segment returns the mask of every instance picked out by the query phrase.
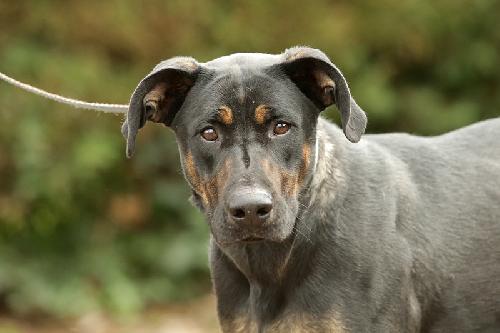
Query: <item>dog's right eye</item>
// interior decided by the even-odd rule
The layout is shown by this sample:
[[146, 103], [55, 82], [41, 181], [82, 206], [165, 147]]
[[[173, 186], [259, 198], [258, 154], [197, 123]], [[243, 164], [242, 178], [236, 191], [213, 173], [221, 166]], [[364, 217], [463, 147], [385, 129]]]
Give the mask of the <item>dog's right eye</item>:
[[287, 133], [290, 129], [291, 125], [285, 122], [281, 121], [277, 123], [276, 123], [273, 129], [273, 134], [276, 135], [283, 135]]
[[216, 141], [218, 137], [218, 135], [214, 127], [208, 127], [203, 130], [202, 129], [201, 135], [204, 140], [209, 141]]

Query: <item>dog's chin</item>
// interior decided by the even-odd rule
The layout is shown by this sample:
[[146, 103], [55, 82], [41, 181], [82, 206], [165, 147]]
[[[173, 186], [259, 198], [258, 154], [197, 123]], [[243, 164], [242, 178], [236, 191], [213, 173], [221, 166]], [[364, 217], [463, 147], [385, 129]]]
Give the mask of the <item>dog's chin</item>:
[[227, 220], [223, 210], [219, 207], [211, 212], [205, 212], [205, 216], [209, 225], [213, 239], [221, 246], [261, 244], [272, 243], [281, 243], [287, 241], [295, 234], [294, 229], [296, 224], [297, 212], [296, 206], [287, 206], [286, 209], [279, 209], [273, 219], [266, 222], [266, 224], [259, 227], [251, 228], [246, 228], [235, 223]]
[[244, 245], [261, 244], [269, 242], [276, 243], [286, 242], [293, 234], [293, 229], [294, 223], [290, 223], [276, 224], [265, 227], [258, 230], [254, 230], [250, 231], [237, 228], [226, 228], [222, 229], [212, 228], [212, 235], [218, 244], [222, 246], [237, 245]]

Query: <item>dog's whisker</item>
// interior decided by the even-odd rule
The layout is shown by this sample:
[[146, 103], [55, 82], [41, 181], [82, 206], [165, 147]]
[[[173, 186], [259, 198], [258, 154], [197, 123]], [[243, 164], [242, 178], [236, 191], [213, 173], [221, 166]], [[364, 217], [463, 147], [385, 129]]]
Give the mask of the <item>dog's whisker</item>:
[[[312, 243], [312, 240], [304, 233], [296, 226], [298, 225], [294, 225], [292, 229], [293, 230], [298, 234], [302, 236], [307, 241], [311, 243]], [[300, 221], [301, 219], [298, 217], [296, 218]]]

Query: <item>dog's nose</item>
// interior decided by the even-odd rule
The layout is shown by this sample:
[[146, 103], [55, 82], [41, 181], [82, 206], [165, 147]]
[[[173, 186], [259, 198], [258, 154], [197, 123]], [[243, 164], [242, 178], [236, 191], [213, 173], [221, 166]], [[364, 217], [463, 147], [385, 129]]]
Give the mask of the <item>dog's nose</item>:
[[227, 206], [230, 218], [236, 223], [257, 226], [264, 224], [270, 217], [272, 209], [272, 199], [270, 194], [264, 190], [256, 189], [252, 189], [244, 189], [237, 191], [230, 196], [228, 202], [228, 206]]

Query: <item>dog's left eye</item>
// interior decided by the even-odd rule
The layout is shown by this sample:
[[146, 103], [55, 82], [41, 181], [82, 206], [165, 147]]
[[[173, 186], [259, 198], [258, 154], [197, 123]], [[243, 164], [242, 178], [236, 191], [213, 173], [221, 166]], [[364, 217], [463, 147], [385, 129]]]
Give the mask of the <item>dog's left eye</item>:
[[201, 134], [202, 138], [206, 140], [207, 141], [213, 141], [217, 140], [218, 136], [217, 132], [216, 132], [215, 128], [211, 127], [208, 127], [203, 130], [202, 130]]
[[273, 134], [276, 135], [282, 135], [287, 133], [290, 129], [291, 125], [285, 122], [281, 121], [279, 122], [278, 122], [274, 125]]

